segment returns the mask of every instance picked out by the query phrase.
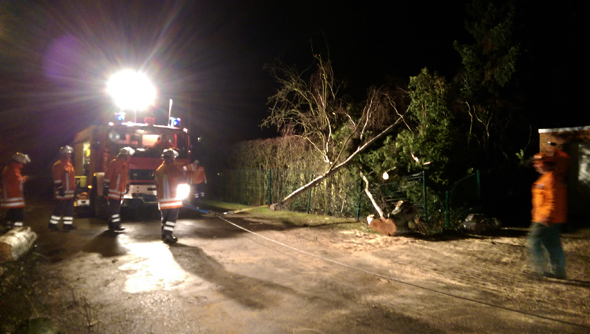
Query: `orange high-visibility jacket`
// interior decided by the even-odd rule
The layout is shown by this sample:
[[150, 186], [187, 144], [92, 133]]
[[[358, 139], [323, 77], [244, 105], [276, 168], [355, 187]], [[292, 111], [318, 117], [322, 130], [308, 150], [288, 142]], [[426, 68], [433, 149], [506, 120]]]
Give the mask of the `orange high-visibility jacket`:
[[157, 169], [155, 173], [155, 180], [157, 192], [158, 205], [160, 210], [178, 208], [182, 207], [182, 200], [177, 198], [177, 188], [184, 177], [184, 172], [177, 166], [171, 163], [164, 161]]
[[[53, 165], [52, 170], [52, 174], [54, 182], [55, 198], [58, 200], [69, 200], [74, 198], [74, 194], [76, 186], [75, 179], [75, 172], [72, 164], [69, 159], [60, 159]], [[64, 191], [64, 196], [60, 196], [59, 191], [59, 187], [63, 187]]]
[[20, 172], [22, 165], [18, 163], [11, 163], [4, 167], [2, 174], [2, 196], [0, 200], [0, 207], [5, 209], [20, 208], [26, 207], [23, 194], [23, 184], [24, 182]]
[[192, 184], [202, 184], [200, 183], [206, 182], [206, 177], [204, 167], [199, 165], [197, 168], [195, 164], [189, 164], [186, 170], [190, 172], [189, 177], [189, 182]]
[[547, 172], [540, 177], [533, 185], [532, 190], [532, 202], [533, 206], [532, 213], [532, 221], [535, 222], [540, 223], [547, 219], [549, 224], [558, 223], [565, 223], [567, 220], [567, 196], [565, 184], [560, 179], [555, 176], [554, 172]]
[[105, 174], [104, 181], [109, 183], [108, 199], [121, 200], [126, 191], [126, 188], [128, 180], [129, 171], [128, 164], [124, 157], [118, 157], [110, 162], [109, 166]]

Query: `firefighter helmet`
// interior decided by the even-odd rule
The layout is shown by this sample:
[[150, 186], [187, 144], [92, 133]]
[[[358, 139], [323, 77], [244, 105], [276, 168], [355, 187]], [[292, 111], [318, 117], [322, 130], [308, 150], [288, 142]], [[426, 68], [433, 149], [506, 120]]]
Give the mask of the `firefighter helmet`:
[[172, 149], [165, 149], [162, 154], [162, 158], [170, 158], [174, 159], [178, 157], [178, 152]]
[[129, 147], [124, 147], [122, 148], [121, 148], [118, 154], [118, 156], [130, 156], [134, 155], [135, 151], [133, 148]]
[[11, 158], [11, 160], [15, 161], [22, 164], [30, 163], [31, 162], [30, 159], [27, 154], [22, 154], [24, 153], [16, 152]]
[[72, 154], [73, 152], [73, 148], [71, 146], [65, 145], [67, 146], [60, 147], [59, 152], [59, 153], [63, 155], [64, 154]]

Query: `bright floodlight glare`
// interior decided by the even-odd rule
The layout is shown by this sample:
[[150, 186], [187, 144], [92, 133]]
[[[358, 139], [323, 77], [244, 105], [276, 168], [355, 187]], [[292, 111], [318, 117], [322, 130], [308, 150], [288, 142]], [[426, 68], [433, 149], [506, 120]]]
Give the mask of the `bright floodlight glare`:
[[113, 75], [109, 80], [107, 84], [107, 92], [114, 100], [116, 105], [123, 110], [133, 110], [137, 111], [144, 110], [151, 105], [152, 105], [156, 97], [156, 88], [144, 74], [131, 70], [124, 70]]
[[179, 184], [177, 188], [177, 199], [182, 200], [186, 199], [189, 195], [190, 191], [190, 186], [187, 184]]

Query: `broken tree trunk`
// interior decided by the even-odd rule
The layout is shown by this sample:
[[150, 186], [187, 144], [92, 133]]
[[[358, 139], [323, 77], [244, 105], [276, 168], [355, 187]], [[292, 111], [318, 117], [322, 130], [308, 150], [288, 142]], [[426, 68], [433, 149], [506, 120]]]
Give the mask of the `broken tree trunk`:
[[365, 183], [365, 187], [364, 190], [367, 195], [371, 201], [373, 205], [379, 214], [380, 218], [384, 218], [384, 215], [382, 210], [379, 205], [378, 205], [374, 199], [373, 195], [371, 193], [368, 188], [369, 186], [369, 182], [362, 172], [361, 171], [360, 175], [362, 179], [363, 179]]
[[37, 238], [37, 235], [28, 227], [20, 227], [14, 228], [0, 237], [0, 262], [11, 261], [16, 260], [27, 252], [33, 245]]

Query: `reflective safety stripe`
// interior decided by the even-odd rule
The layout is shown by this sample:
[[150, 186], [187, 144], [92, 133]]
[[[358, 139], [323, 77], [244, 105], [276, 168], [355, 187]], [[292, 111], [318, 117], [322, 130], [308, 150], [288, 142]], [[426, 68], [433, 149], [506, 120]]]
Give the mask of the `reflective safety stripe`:
[[73, 221], [73, 217], [68, 217], [64, 216], [63, 219], [63, 224], [66, 225], [72, 225]]
[[111, 221], [114, 223], [120, 222], [120, 216], [119, 214], [115, 214], [111, 216]]
[[182, 207], [182, 201], [177, 199], [159, 199], [158, 202], [159, 208], [160, 210], [169, 209], [179, 208]]
[[13, 208], [24, 207], [25, 205], [25, 203], [24, 198], [20, 197], [21, 198], [13, 198], [3, 199], [0, 203], [0, 207], [5, 208]]
[[23, 226], [23, 222], [15, 222], [14, 225], [16, 227], [22, 227]]

